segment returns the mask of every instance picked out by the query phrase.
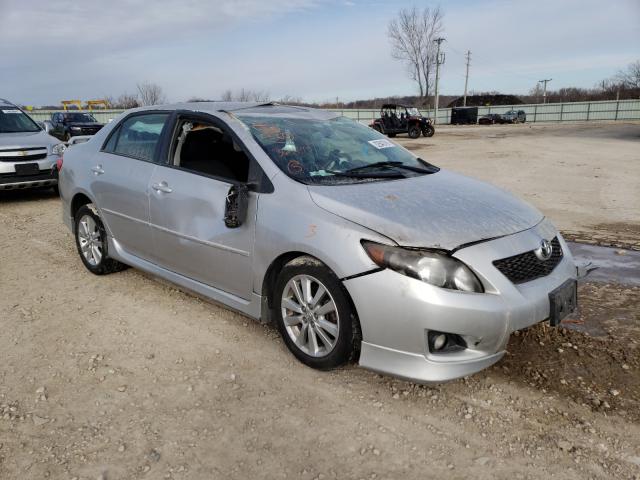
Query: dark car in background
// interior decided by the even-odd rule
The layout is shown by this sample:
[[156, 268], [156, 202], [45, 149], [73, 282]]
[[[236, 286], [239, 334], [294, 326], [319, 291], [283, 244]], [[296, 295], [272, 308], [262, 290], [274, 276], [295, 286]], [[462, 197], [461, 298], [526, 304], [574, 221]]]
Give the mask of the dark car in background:
[[500, 124], [507, 123], [503, 116], [500, 114], [487, 114], [483, 116], [478, 120], [478, 124], [484, 125], [495, 124]]
[[526, 123], [526, 113], [522, 110], [511, 110], [501, 115], [506, 123]]
[[84, 112], [57, 112], [52, 114], [50, 121], [51, 125], [49, 133], [63, 141], [68, 141], [75, 136], [79, 136], [94, 135], [105, 125], [98, 122], [94, 116], [90, 113]]
[[421, 132], [425, 137], [431, 137], [435, 132], [433, 122], [430, 118], [424, 117], [416, 107], [412, 107], [396, 104], [386, 104], [381, 107], [380, 117], [374, 120], [369, 126], [374, 129], [390, 137], [394, 137], [398, 134], [408, 134], [410, 138], [414, 139], [420, 137]]

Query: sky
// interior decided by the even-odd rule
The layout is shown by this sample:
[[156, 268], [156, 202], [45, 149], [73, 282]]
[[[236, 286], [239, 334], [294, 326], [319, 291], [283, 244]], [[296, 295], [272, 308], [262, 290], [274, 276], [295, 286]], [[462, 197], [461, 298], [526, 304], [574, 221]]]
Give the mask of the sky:
[[444, 0], [440, 2], [413, 0], [217, 0], [213, 1], [137, 0], [0, 0], [0, 97], [25, 105], [54, 105], [65, 99], [93, 99], [135, 92], [137, 83], [148, 81], [160, 85], [169, 101], [178, 102], [194, 97], [218, 99], [226, 89], [237, 90], [243, 88], [268, 92], [273, 100], [288, 95], [308, 101], [344, 101], [418, 93], [416, 85], [407, 77], [405, 66], [393, 58], [386, 33], [388, 24], [401, 8], [440, 5], [444, 12], [445, 61], [441, 76], [441, 94], [463, 94], [466, 50], [471, 50], [469, 90], [525, 94], [542, 78], [551, 78], [550, 90], [568, 86], [591, 87], [640, 58], [640, 0]]

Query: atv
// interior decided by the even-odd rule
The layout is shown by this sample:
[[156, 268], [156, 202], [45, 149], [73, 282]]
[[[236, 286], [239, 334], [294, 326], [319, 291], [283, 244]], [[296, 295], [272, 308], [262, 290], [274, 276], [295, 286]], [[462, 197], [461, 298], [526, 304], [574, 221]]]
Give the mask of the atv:
[[374, 120], [369, 126], [382, 133], [392, 138], [399, 134], [407, 133], [410, 138], [418, 138], [421, 134], [426, 137], [430, 137], [434, 135], [435, 131], [432, 120], [423, 116], [417, 108], [394, 104], [386, 104], [381, 107], [380, 117]]

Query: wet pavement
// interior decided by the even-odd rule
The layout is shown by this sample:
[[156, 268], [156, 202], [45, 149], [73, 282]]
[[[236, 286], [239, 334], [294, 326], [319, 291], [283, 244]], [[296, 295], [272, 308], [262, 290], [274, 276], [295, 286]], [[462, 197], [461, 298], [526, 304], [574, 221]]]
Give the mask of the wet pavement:
[[583, 281], [597, 283], [613, 283], [630, 286], [640, 286], [640, 252], [572, 242], [567, 242], [577, 264], [587, 261], [591, 261], [593, 265], [589, 268], [597, 267], [595, 270], [591, 271]]

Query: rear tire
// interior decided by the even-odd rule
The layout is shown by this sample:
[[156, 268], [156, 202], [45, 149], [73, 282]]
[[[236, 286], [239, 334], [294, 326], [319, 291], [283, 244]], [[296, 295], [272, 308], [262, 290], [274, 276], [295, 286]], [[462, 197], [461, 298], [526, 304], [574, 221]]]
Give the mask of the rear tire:
[[314, 258], [305, 256], [295, 259], [284, 266], [277, 279], [273, 300], [273, 316], [286, 346], [296, 358], [309, 367], [322, 370], [332, 369], [347, 363], [357, 349], [357, 329], [354, 312], [342, 285], [336, 275], [328, 268]]
[[389, 136], [387, 137], [394, 138], [396, 137], [396, 133], [388, 133], [387, 135]]
[[128, 266], [108, 257], [108, 244], [106, 231], [94, 204], [88, 204], [80, 207], [75, 216], [75, 236], [77, 249], [81, 259], [86, 268], [92, 273], [96, 275], [103, 275], [123, 270]]

